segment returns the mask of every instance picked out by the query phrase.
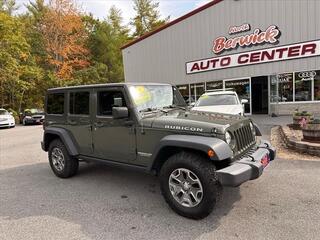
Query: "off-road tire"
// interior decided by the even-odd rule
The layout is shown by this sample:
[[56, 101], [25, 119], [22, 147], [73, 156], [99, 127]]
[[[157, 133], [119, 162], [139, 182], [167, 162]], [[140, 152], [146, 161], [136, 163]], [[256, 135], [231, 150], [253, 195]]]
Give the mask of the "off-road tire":
[[[78, 159], [74, 158], [75, 157], [70, 156], [65, 146], [61, 140], [59, 139], [54, 139], [50, 144], [49, 146], [48, 153], [49, 162], [52, 170], [57, 177], [64, 178], [68, 178], [74, 176], [77, 172], [79, 167], [79, 163]], [[63, 154], [65, 163], [64, 168], [60, 171], [57, 170], [53, 164], [52, 157], [52, 151], [55, 147], [56, 148], [60, 149]]]
[[[172, 156], [165, 162], [160, 171], [160, 182], [161, 192], [164, 198], [170, 207], [177, 213], [182, 216], [193, 219], [202, 219], [208, 216], [212, 211], [216, 203], [220, 198], [222, 192], [222, 188], [220, 184], [217, 179], [216, 169], [212, 162], [211, 162], [202, 155], [198, 153], [193, 152], [183, 151]], [[194, 207], [185, 207], [175, 200], [170, 191], [169, 186], [169, 179], [172, 172], [180, 168], [187, 169], [191, 171], [196, 174], [200, 181], [203, 189], [203, 194], [202, 199], [200, 203]]]

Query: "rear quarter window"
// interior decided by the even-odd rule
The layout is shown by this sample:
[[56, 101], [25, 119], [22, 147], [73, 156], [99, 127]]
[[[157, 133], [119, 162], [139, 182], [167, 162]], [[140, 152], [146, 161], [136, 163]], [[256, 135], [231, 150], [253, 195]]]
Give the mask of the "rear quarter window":
[[47, 114], [64, 114], [64, 108], [65, 94], [63, 93], [51, 93], [47, 95]]

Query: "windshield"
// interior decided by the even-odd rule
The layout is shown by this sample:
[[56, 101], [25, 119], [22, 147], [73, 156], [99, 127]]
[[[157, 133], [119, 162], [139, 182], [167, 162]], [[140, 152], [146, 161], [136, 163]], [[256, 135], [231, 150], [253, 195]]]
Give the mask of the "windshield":
[[10, 113], [8, 111], [1, 109], [0, 111], [0, 115], [8, 115]]
[[201, 96], [195, 106], [209, 106], [226, 105], [237, 105], [238, 103], [237, 98], [235, 94], [221, 94], [217, 95], [205, 95]]
[[172, 106], [186, 106], [182, 96], [176, 88], [169, 85], [137, 85], [133, 86], [129, 86], [129, 91], [132, 99], [138, 111], [148, 110], [159, 109]]
[[43, 110], [37, 109], [26, 109], [25, 111], [25, 115], [30, 115], [33, 114], [31, 115], [37, 114], [41, 114], [39, 115], [44, 114]]

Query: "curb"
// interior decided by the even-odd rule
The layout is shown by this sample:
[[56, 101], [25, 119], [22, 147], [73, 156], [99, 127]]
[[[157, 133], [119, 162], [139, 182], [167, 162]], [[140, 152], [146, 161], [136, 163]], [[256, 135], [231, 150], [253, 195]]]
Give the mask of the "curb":
[[287, 136], [284, 131], [282, 126], [279, 126], [278, 129], [281, 139], [283, 139], [284, 144], [290, 149], [298, 151], [299, 153], [303, 153], [315, 156], [319, 156], [320, 158], [320, 146], [315, 146], [314, 144], [310, 143], [302, 142], [299, 140], [298, 140], [295, 138]]

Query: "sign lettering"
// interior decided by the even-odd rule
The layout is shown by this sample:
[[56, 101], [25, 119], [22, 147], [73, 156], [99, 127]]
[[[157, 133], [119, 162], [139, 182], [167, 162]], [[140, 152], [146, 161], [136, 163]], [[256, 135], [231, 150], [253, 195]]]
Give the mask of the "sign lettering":
[[320, 40], [315, 40], [317, 41], [313, 41], [282, 46], [252, 51], [217, 57], [194, 61], [186, 63], [186, 70], [187, 74], [197, 73], [201, 72], [210, 71], [234, 67], [250, 65], [264, 63], [294, 59], [316, 56], [320, 56]]

